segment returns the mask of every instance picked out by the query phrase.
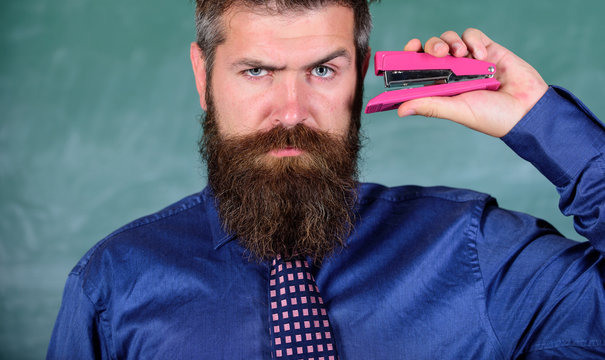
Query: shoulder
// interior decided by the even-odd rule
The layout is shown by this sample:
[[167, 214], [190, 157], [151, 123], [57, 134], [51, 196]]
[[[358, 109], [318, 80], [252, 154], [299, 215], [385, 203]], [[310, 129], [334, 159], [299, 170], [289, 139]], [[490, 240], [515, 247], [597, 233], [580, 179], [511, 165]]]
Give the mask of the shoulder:
[[196, 243], [200, 245], [204, 244], [204, 238], [210, 239], [210, 227], [206, 220], [206, 203], [208, 199], [207, 190], [186, 197], [156, 212], [132, 221], [111, 233], [93, 246], [78, 262], [71, 272], [72, 275], [79, 275], [83, 272], [89, 273], [88, 269], [93, 261], [97, 267], [100, 262], [107, 261], [110, 257], [112, 261], [126, 256], [135, 257], [139, 254], [143, 256], [149, 256], [158, 251], [165, 252], [172, 248], [179, 247], [185, 247], [190, 244], [192, 239], [197, 239]]
[[[376, 234], [381, 234], [382, 241], [405, 243], [408, 248], [418, 246], [420, 237], [424, 243], [432, 243], [443, 242], [447, 243], [458, 242], [462, 246], [472, 241], [476, 238], [486, 208], [497, 202], [489, 195], [469, 190], [444, 187], [400, 186], [396, 187], [387, 187], [375, 184], [361, 184], [358, 199], [357, 214], [359, 222], [356, 231], [357, 235], [376, 238]], [[456, 234], [455, 238], [448, 234]]]
[[468, 203], [494, 201], [489, 195], [471, 190], [446, 187], [442, 186], [427, 187], [412, 185], [389, 187], [383, 185], [371, 183], [361, 183], [360, 188], [358, 202], [361, 206], [377, 201], [385, 201], [393, 203], [404, 203], [414, 201], [440, 201], [456, 203]]

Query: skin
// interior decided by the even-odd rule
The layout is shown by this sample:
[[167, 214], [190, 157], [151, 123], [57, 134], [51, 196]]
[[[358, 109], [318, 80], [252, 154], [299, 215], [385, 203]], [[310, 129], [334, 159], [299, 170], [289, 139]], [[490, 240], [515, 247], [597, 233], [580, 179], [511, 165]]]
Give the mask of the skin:
[[[300, 124], [343, 136], [348, 129], [355, 88], [355, 51], [353, 35], [353, 13], [351, 9], [339, 6], [328, 6], [317, 10], [279, 15], [264, 15], [237, 8], [225, 13], [226, 41], [217, 47], [212, 84], [220, 131], [223, 136], [234, 136], [266, 131], [279, 124], [287, 128]], [[548, 87], [535, 69], [510, 51], [490, 39], [478, 29], [468, 29], [460, 36], [451, 30], [430, 39], [424, 45], [424, 51], [435, 56], [453, 55], [459, 57], [470, 57], [495, 63], [497, 67], [496, 77], [502, 85], [498, 91], [475, 91], [452, 97], [439, 97], [416, 99], [402, 104], [397, 111], [399, 116], [418, 115], [448, 119], [489, 135], [499, 137], [506, 135], [546, 92]], [[203, 55], [196, 44], [191, 43], [191, 56], [201, 107], [207, 109], [205, 94], [207, 79]], [[273, 149], [271, 156], [296, 156], [302, 154], [298, 148]], [[422, 51], [423, 46], [420, 40], [412, 39], [405, 46], [405, 51]], [[365, 77], [370, 53], [366, 55], [362, 71]]]
[[[279, 125], [290, 128], [302, 122], [307, 126], [337, 135], [345, 135], [349, 126], [356, 82], [355, 49], [353, 34], [353, 10], [339, 6], [329, 6], [317, 10], [305, 11], [303, 17], [299, 13], [279, 15], [264, 15], [237, 8], [227, 13], [224, 18], [227, 30], [225, 42], [217, 47], [212, 79], [212, 86], [216, 110], [219, 115], [218, 125], [220, 133], [224, 136], [244, 135], [267, 130]], [[203, 55], [194, 42], [191, 46], [191, 57], [202, 108], [207, 109], [205, 93], [207, 79]], [[292, 148], [273, 150], [270, 154], [274, 156], [296, 156], [301, 154], [301, 150]]]

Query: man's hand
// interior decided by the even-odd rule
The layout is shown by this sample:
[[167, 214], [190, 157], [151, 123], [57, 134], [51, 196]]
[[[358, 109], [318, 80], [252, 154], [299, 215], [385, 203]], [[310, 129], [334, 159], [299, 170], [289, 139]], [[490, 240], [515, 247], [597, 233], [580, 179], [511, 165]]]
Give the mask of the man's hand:
[[[428, 40], [425, 45], [424, 52], [440, 57], [450, 54], [457, 57], [469, 57], [494, 63], [497, 69], [495, 77], [500, 81], [501, 85], [498, 91], [477, 91], [465, 93], [452, 97], [434, 97], [417, 99], [403, 103], [398, 110], [399, 117], [416, 114], [431, 117], [448, 119], [489, 135], [499, 137], [506, 135], [515, 125], [535, 104], [544, 94], [549, 87], [534, 68], [507, 49], [494, 42], [478, 29], [467, 29], [461, 37], [454, 32], [448, 31], [442, 34], [440, 38], [434, 37]], [[404, 51], [421, 51], [423, 47], [419, 39], [413, 39], [406, 44]]]

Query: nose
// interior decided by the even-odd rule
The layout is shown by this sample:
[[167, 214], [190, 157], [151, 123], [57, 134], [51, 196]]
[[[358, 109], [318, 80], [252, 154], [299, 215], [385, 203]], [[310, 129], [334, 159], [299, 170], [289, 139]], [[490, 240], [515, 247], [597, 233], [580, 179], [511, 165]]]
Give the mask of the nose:
[[274, 125], [281, 125], [286, 128], [291, 128], [306, 121], [309, 116], [309, 96], [305, 80], [295, 76], [285, 76], [275, 88], [274, 99], [274, 110], [271, 115]]

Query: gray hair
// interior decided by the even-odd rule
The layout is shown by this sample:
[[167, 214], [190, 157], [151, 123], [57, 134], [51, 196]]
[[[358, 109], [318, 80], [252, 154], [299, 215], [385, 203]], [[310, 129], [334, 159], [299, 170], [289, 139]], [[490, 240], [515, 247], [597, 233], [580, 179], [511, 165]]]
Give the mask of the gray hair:
[[337, 4], [351, 8], [354, 12], [354, 35], [356, 51], [356, 65], [359, 72], [366, 54], [369, 49], [369, 37], [372, 25], [368, 4], [378, 0], [196, 0], [196, 27], [197, 43], [202, 52], [205, 60], [207, 76], [209, 80], [213, 66], [216, 47], [225, 41], [225, 35], [223, 27], [222, 16], [230, 9], [236, 6], [240, 6], [257, 9], [259, 8], [266, 13], [282, 13], [297, 10], [313, 9], [330, 4]]

